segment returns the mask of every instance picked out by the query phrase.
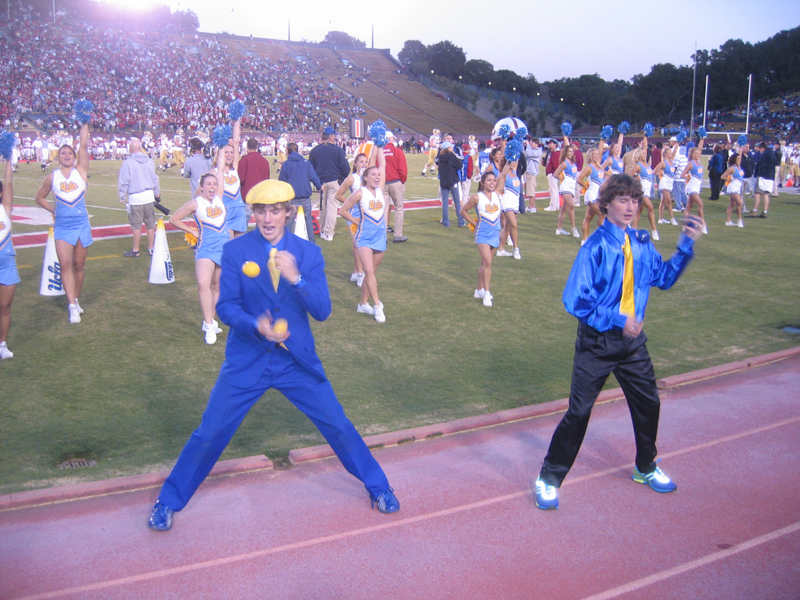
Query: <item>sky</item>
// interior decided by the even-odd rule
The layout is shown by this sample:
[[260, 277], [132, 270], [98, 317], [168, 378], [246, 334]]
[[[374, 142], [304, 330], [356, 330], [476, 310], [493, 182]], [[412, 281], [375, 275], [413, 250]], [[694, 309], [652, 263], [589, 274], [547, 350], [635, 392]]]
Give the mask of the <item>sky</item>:
[[679, 0], [659, 1], [617, 0], [462, 0], [453, 2], [404, 0], [359, 3], [337, 0], [266, 1], [262, 0], [160, 0], [174, 8], [193, 10], [199, 17], [201, 32], [220, 32], [286, 40], [290, 21], [292, 41], [321, 41], [329, 30], [344, 31], [370, 45], [373, 23], [376, 48], [388, 48], [396, 58], [406, 40], [416, 39], [428, 46], [447, 39], [464, 50], [468, 59], [487, 59], [496, 70], [509, 69], [525, 76], [531, 72], [539, 82], [596, 73], [607, 80], [632, 78], [635, 74], [647, 74], [654, 63], [690, 64], [694, 48], [712, 50], [731, 38], [753, 43], [763, 41], [782, 30], [800, 26], [800, 11], [796, 0]]

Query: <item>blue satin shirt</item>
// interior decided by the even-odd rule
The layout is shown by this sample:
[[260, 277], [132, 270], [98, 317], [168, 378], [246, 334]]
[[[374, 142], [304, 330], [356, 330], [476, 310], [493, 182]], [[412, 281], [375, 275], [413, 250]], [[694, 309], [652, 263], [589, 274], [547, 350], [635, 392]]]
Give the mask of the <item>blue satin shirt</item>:
[[[624, 267], [623, 247], [626, 232], [606, 219], [580, 249], [569, 276], [562, 298], [566, 310], [582, 322], [601, 332], [624, 327], [627, 317], [620, 313], [620, 305]], [[634, 296], [636, 320], [643, 321], [650, 288], [654, 286], [665, 290], [671, 288], [694, 256], [693, 249], [694, 241], [686, 235], [681, 235], [675, 252], [669, 261], [665, 262], [649, 240], [645, 242], [637, 240], [635, 229], [629, 227], [628, 231], [634, 262]]]

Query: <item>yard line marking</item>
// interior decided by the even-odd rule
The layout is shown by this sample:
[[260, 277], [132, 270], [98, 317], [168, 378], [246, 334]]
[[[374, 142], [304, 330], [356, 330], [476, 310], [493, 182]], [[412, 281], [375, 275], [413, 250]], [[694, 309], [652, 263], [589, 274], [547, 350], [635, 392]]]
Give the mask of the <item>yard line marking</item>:
[[633, 592], [642, 588], [727, 558], [750, 549], [780, 538], [800, 530], [800, 521], [782, 528], [735, 545], [730, 548], [724, 549], [683, 564], [628, 583], [606, 591], [602, 593], [593, 595], [583, 598], [583, 600], [610, 600], [619, 596]]
[[[382, 531], [394, 529], [497, 504], [532, 495], [529, 489], [446, 509], [378, 525], [366, 527], [250, 552], [121, 578], [28, 596], [20, 597], [14, 600], [45, 600], [132, 584], [226, 565], [319, 545]], [[689, 570], [702, 566], [698, 561], [712, 562], [788, 534], [800, 529], [800, 522], [737, 545], [727, 550], [687, 563]], [[671, 454], [675, 455], [703, 449], [727, 441], [731, 441], [800, 421], [800, 416], [722, 438], [720, 440], [697, 445]], [[627, 471], [630, 467], [626, 464], [569, 480], [562, 485], [574, 484], [621, 471]], [[670, 577], [684, 571], [675, 571], [683, 565], [625, 585], [633, 585], [640, 581], [648, 581], [665, 573]], [[582, 600], [599, 600], [605, 596], [593, 596]], [[622, 589], [623, 586], [606, 593]]]

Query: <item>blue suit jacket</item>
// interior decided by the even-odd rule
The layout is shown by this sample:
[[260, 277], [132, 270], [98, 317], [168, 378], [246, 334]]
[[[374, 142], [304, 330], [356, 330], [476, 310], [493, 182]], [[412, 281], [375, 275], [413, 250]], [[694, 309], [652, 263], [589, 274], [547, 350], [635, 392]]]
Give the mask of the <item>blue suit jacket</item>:
[[[258, 318], [268, 311], [274, 319], [283, 318], [287, 320], [290, 336], [285, 342], [286, 347], [296, 361], [311, 374], [320, 379], [326, 379], [322, 363], [317, 355], [308, 315], [319, 321], [325, 320], [331, 314], [331, 303], [322, 253], [319, 247], [286, 231], [286, 251], [295, 256], [304, 285], [294, 286], [282, 276], [276, 293], [267, 265], [268, 259], [266, 247], [259, 231], [255, 230], [226, 243], [223, 250], [222, 269], [217, 313], [222, 321], [230, 327], [225, 353], [226, 357], [220, 372], [220, 379], [236, 387], [245, 388], [253, 386], [269, 365], [270, 353], [277, 347], [258, 333], [256, 326]], [[261, 270], [257, 277], [251, 278], [242, 273], [242, 265], [248, 261], [256, 262]]]

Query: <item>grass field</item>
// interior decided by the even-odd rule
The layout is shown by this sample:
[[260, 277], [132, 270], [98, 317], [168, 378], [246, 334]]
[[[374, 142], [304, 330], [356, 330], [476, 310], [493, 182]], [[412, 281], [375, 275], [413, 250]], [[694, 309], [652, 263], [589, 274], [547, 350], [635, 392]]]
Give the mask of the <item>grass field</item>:
[[[203, 344], [193, 270], [193, 256], [177, 234], [169, 234], [177, 283], [160, 287], [148, 284], [149, 261], [121, 257], [131, 247], [129, 238], [95, 242], [90, 250], [81, 302], [86, 311], [81, 325], [68, 325], [65, 299], [38, 296], [43, 248], [19, 249], [17, 260], [23, 281], [17, 288], [9, 345], [17, 357], [0, 365], [0, 494], [169, 468], [199, 420], [223, 358], [225, 333], [214, 347]], [[340, 223], [335, 241], [323, 245], [333, 305], [331, 318], [313, 325], [320, 356], [347, 412], [363, 435], [388, 431], [562, 398], [568, 394], [576, 321], [564, 311], [559, 298], [580, 242], [554, 235], [556, 214], [544, 212], [520, 217], [521, 260], [496, 259], [492, 283], [495, 305], [489, 310], [472, 298], [479, 260], [468, 230], [439, 227], [440, 210], [408, 211], [405, 230], [409, 243], [390, 245], [377, 275], [388, 321], [380, 326], [370, 316], [356, 314], [357, 288], [348, 281], [352, 266], [349, 237]], [[706, 203], [709, 234], [698, 242], [696, 259], [673, 290], [652, 292], [645, 327], [658, 376], [666, 376], [795, 346], [800, 338], [781, 329], [800, 325], [800, 257], [798, 253], [799, 195], [783, 194], [772, 202], [769, 219], [746, 219], [744, 229], [724, 227], [726, 200]], [[322, 442], [314, 427], [279, 394], [270, 393], [251, 412], [222, 458], [261, 454], [280, 459], [292, 449]], [[116, 193], [119, 162], [92, 162], [88, 202], [95, 226], [127, 223]], [[31, 206], [43, 174], [37, 165], [22, 165], [15, 179], [16, 205]], [[163, 202], [174, 210], [188, 198], [188, 183], [173, 169], [161, 177]], [[437, 180], [419, 176], [425, 156], [411, 155], [409, 198], [436, 197]], [[672, 254], [679, 228], [661, 225], [661, 241], [654, 244], [665, 255]], [[93, 468], [58, 470], [55, 465], [74, 457], [98, 461]], [[14, 232], [39, 231], [45, 227], [14, 224]]]

